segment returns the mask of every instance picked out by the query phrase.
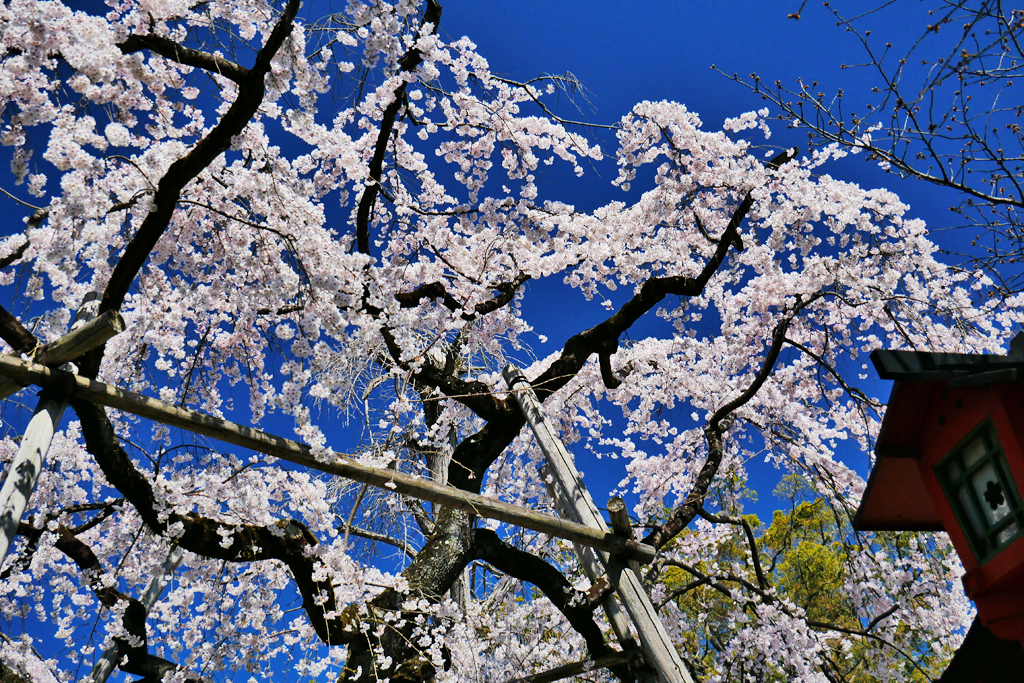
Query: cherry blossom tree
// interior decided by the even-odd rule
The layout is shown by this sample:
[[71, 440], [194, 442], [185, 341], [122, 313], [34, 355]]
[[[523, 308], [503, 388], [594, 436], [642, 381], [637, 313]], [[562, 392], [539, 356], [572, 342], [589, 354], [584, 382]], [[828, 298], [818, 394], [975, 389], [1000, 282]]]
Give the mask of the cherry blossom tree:
[[[13, 301], [0, 317], [5, 351], [30, 357], [39, 344], [60, 337], [88, 291], [102, 292], [101, 311], [120, 311], [128, 330], [74, 362], [84, 376], [220, 416], [298, 435], [320, 458], [351, 457], [544, 511], [552, 508], [537, 470], [541, 457], [499, 373], [508, 360], [520, 364], [567, 442], [580, 454], [620, 470], [645, 542], [660, 550], [644, 577], [670, 633], [682, 647], [705, 612], [674, 594], [679, 566], [695, 568], [703, 583], [729, 591], [712, 616], [731, 625], [698, 667], [703, 680], [752, 680], [780, 674], [797, 681], [911, 678], [926, 642], [948, 652], [971, 615], [946, 543], [849, 543], [841, 597], [853, 610], [834, 624], [777, 584], [739, 514], [748, 460], [765, 458], [800, 477], [841, 516], [854, 509], [865, 484], [841, 452], [869, 452], [880, 421], [881, 400], [866, 388], [865, 353], [878, 346], [997, 352], [1021, 317], [1016, 302], [983, 296], [991, 282], [943, 266], [923, 224], [889, 190], [861, 188], [828, 175], [828, 163], [846, 153], [834, 144], [809, 153], [768, 147], [767, 111], [744, 113], [711, 132], [682, 103], [639, 102], [613, 126], [617, 147], [607, 160], [588, 128], [561, 117], [555, 104], [572, 80], [544, 76], [525, 83], [495, 76], [469, 39], [441, 40], [437, 2], [351, 2], [337, 15], [301, 17], [299, 1], [122, 2], [90, 14], [55, 1], [14, 0], [1, 9], [3, 132], [21, 209], [0, 245], [0, 282]], [[28, 517], [1, 571], [0, 609], [9, 628], [0, 659], [30, 680], [84, 678], [105, 648], [117, 647], [119, 671], [156, 681], [235, 677], [413, 681], [496, 681], [608, 653], [611, 639], [596, 606], [604, 588], [590, 585], [561, 541], [342, 482], [71, 398], [75, 418], [55, 438]], [[600, 163], [615, 163], [614, 200], [588, 212], [565, 203], [540, 179], [551, 165], [581, 174]], [[550, 310], [572, 324], [575, 307], [604, 306], [604, 317], [551, 350], [526, 317], [524, 303], [553, 287], [561, 293]], [[175, 547], [183, 557], [168, 591], [148, 613], [140, 599], [146, 584]], [[39, 622], [65, 649], [52, 661], [34, 653], [25, 622]], [[8, 403], [0, 458], [11, 460], [24, 416]], [[594, 680], [634, 680], [635, 671], [621, 665], [587, 674]], [[363, 430], [358, 444], [337, 442], [343, 424]]]

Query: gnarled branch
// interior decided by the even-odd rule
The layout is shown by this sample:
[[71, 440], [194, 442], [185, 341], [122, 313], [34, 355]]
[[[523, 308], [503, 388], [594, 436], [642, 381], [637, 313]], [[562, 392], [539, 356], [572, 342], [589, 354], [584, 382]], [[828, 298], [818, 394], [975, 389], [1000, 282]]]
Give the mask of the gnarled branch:
[[770, 376], [786, 339], [786, 333], [792, 320], [799, 312], [826, 294], [822, 290], [805, 299], [798, 297], [798, 305], [777, 324], [772, 334], [771, 342], [759, 370], [743, 392], [717, 409], [708, 421], [704, 433], [708, 448], [707, 458], [690, 492], [683, 503], [675, 508], [670, 518], [647, 535], [643, 542], [661, 548], [686, 527], [703, 506], [703, 502], [714, 480], [723, 456], [723, 436], [727, 429], [726, 421], [734, 412], [752, 399]]
[[81, 570], [99, 601], [107, 608], [113, 607], [119, 602], [127, 602], [128, 606], [122, 618], [122, 623], [130, 638], [118, 639], [119, 649], [128, 658], [120, 663], [120, 669], [125, 672], [145, 676], [143, 680], [158, 681], [168, 674], [182, 672], [186, 681], [201, 682], [202, 678], [165, 659], [149, 652], [145, 624], [147, 612], [142, 602], [123, 593], [104, 580], [105, 571], [92, 550], [64, 525], [60, 525], [55, 546], [71, 559]]
[[0, 306], [0, 338], [10, 345], [16, 353], [31, 353], [39, 344], [37, 337], [24, 327], [18, 319], [4, 307]]
[[[282, 519], [272, 526], [227, 524], [193, 513], [164, 515], [148, 479], [139, 471], [121, 446], [103, 409], [88, 401], [72, 398], [69, 403], [79, 416], [87, 450], [96, 460], [110, 484], [119, 490], [138, 512], [144, 523], [154, 532], [164, 534], [171, 524], [180, 524], [185, 531], [175, 540], [183, 549], [207, 557], [232, 562], [245, 562], [272, 559], [280, 560], [290, 569], [303, 600], [303, 606], [318, 635], [325, 643], [338, 644], [346, 642], [353, 635], [344, 625], [344, 618], [326, 617], [338, 613], [331, 582], [313, 579], [316, 563], [307, 553], [308, 548], [317, 543], [316, 537], [299, 521]], [[226, 536], [231, 541], [226, 547], [222, 544]]]
[[[473, 543], [476, 557], [509, 575], [535, 585], [567, 619], [572, 627], [585, 639], [591, 659], [596, 659], [610, 653], [602, 632], [595, 622], [589, 595], [575, 590], [558, 570], [537, 556], [518, 549], [504, 542], [491, 530], [479, 528], [473, 530]], [[634, 680], [626, 664], [613, 666], [612, 671], [623, 681]]]

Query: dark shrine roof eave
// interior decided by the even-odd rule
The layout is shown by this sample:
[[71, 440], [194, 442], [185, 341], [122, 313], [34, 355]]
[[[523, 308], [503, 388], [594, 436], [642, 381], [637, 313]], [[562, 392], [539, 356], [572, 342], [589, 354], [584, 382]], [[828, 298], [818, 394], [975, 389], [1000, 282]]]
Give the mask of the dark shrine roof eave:
[[954, 380], [976, 375], [991, 375], [990, 381], [1004, 381], [1024, 378], [1024, 357], [1013, 355], [941, 353], [878, 349], [871, 353], [870, 357], [880, 379], [903, 381]]

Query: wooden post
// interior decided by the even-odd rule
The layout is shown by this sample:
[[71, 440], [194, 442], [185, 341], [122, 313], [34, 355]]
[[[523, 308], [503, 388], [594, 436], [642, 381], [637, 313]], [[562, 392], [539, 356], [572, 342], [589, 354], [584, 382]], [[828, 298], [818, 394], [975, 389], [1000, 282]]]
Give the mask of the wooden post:
[[[176, 570], [182, 559], [183, 552], [179, 546], [175, 546], [170, 552], [159, 570], [151, 578], [144, 595], [141, 601], [145, 609], [147, 616], [159, 598], [170, 579], [171, 575]], [[103, 654], [93, 668], [90, 677], [92, 683], [104, 683], [112, 672], [115, 665], [120, 661], [121, 651], [120, 641], [115, 641]]]
[[[624, 500], [620, 497], [614, 497], [609, 500], [607, 507], [612, 528], [615, 533], [623, 538], [632, 539], [633, 535], [632, 530], [632, 525], [627, 512]], [[628, 565], [638, 577], [640, 573], [639, 565], [635, 561], [629, 560]]]
[[617, 497], [610, 498], [607, 507], [612, 528], [618, 534], [625, 537], [632, 537], [632, 525], [627, 512], [624, 501], [621, 497]]
[[[607, 595], [602, 601], [602, 605], [617, 640], [623, 650], [623, 655], [629, 663], [632, 671], [640, 683], [654, 683], [654, 677], [649, 667], [645, 665], [644, 657], [637, 644], [629, 627], [628, 619], [612, 595]], [[574, 548], [583, 570], [593, 585], [603, 578], [604, 570], [593, 549], [574, 543]], [[550, 472], [550, 466], [546, 463], [539, 469], [547, 491], [563, 516], [573, 519], [575, 515], [558, 487], [554, 486]]]
[[393, 470], [363, 465], [346, 456], [336, 456], [332, 459], [317, 458], [308, 446], [252, 428], [82, 377], [18, 359], [6, 354], [0, 354], [0, 375], [11, 377], [23, 384], [37, 384], [68, 396], [73, 395], [101, 405], [131, 413], [328, 473], [423, 500], [441, 504], [486, 518], [498, 520], [621, 555], [632, 557], [643, 563], [654, 561], [655, 550], [652, 546], [622, 538], [604, 529], [596, 529], [497, 500]]
[[[555, 481], [580, 522], [595, 529], [607, 529], [606, 524], [584, 484], [580, 474], [552, 426], [546, 421], [540, 403], [522, 372], [512, 364], [504, 369], [504, 377], [549, 463]], [[693, 683], [638, 577], [631, 569], [624, 567], [618, 558], [605, 552], [599, 552], [598, 556], [605, 568], [607, 578], [615, 587], [625, 609], [635, 624], [648, 662], [657, 672], [663, 683]]]
[[[0, 563], [1, 565], [12, 543], [31, 496], [35, 488], [53, 435], [58, 428], [67, 404], [67, 397], [49, 395], [44, 391], [39, 399], [36, 410], [25, 431], [17, 453], [9, 468], [0, 493]], [[99, 304], [99, 295], [94, 292], [87, 294], [76, 316], [69, 334], [47, 347], [59, 362], [69, 360], [101, 344], [125, 328], [119, 316], [105, 316], [92, 325], [87, 324], [96, 314]], [[15, 392], [21, 387], [13, 382]]]

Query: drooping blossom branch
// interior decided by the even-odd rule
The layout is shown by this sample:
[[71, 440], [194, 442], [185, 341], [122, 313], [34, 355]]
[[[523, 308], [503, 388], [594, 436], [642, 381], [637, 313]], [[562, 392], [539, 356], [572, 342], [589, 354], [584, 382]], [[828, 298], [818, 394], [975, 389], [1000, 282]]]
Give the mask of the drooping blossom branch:
[[[363, 254], [370, 255], [370, 223], [377, 196], [381, 190], [382, 175], [385, 156], [398, 114], [405, 104], [405, 94], [407, 87], [407, 82], [403, 80], [395, 90], [392, 101], [384, 110], [373, 154], [369, 166], [368, 182], [359, 201], [356, 217], [357, 250]], [[400, 61], [400, 75], [412, 74], [423, 61], [423, 54], [414, 41], [414, 46], [405, 53]], [[420, 27], [429, 26], [431, 33], [436, 32], [443, 7], [435, 0], [427, 0], [427, 7]]]
[[[101, 301], [100, 312], [119, 309], [131, 285], [156, 244], [167, 228], [184, 187], [204, 170], [215, 159], [230, 147], [232, 139], [241, 133], [263, 102], [265, 91], [265, 80], [271, 68], [272, 60], [291, 32], [296, 14], [301, 4], [300, 0], [289, 0], [263, 48], [257, 53], [253, 66], [243, 73], [240, 69], [233, 72], [239, 85], [237, 98], [217, 124], [184, 156], [172, 163], [157, 185], [152, 207], [118, 261], [111, 275]], [[156, 45], [177, 57], [179, 53], [159, 40]], [[98, 371], [99, 354], [93, 354], [91, 373]], [[138, 49], [148, 47], [149, 43], [140, 38]]]
[[173, 541], [184, 549], [202, 556], [234, 563], [276, 559], [289, 566], [303, 601], [303, 607], [321, 639], [326, 643], [346, 643], [353, 635], [340, 615], [331, 582], [315, 578], [318, 564], [309, 553], [309, 548], [317, 544], [317, 539], [302, 523], [295, 520], [280, 520], [272, 526], [226, 524], [195, 513], [181, 514], [173, 512], [168, 514], [158, 502], [151, 483], [136, 467], [122, 447], [103, 408], [85, 400], [73, 398], [70, 403], [81, 421], [86, 446], [111, 484], [121, 491], [153, 532], [166, 535], [171, 525], [181, 529]]

